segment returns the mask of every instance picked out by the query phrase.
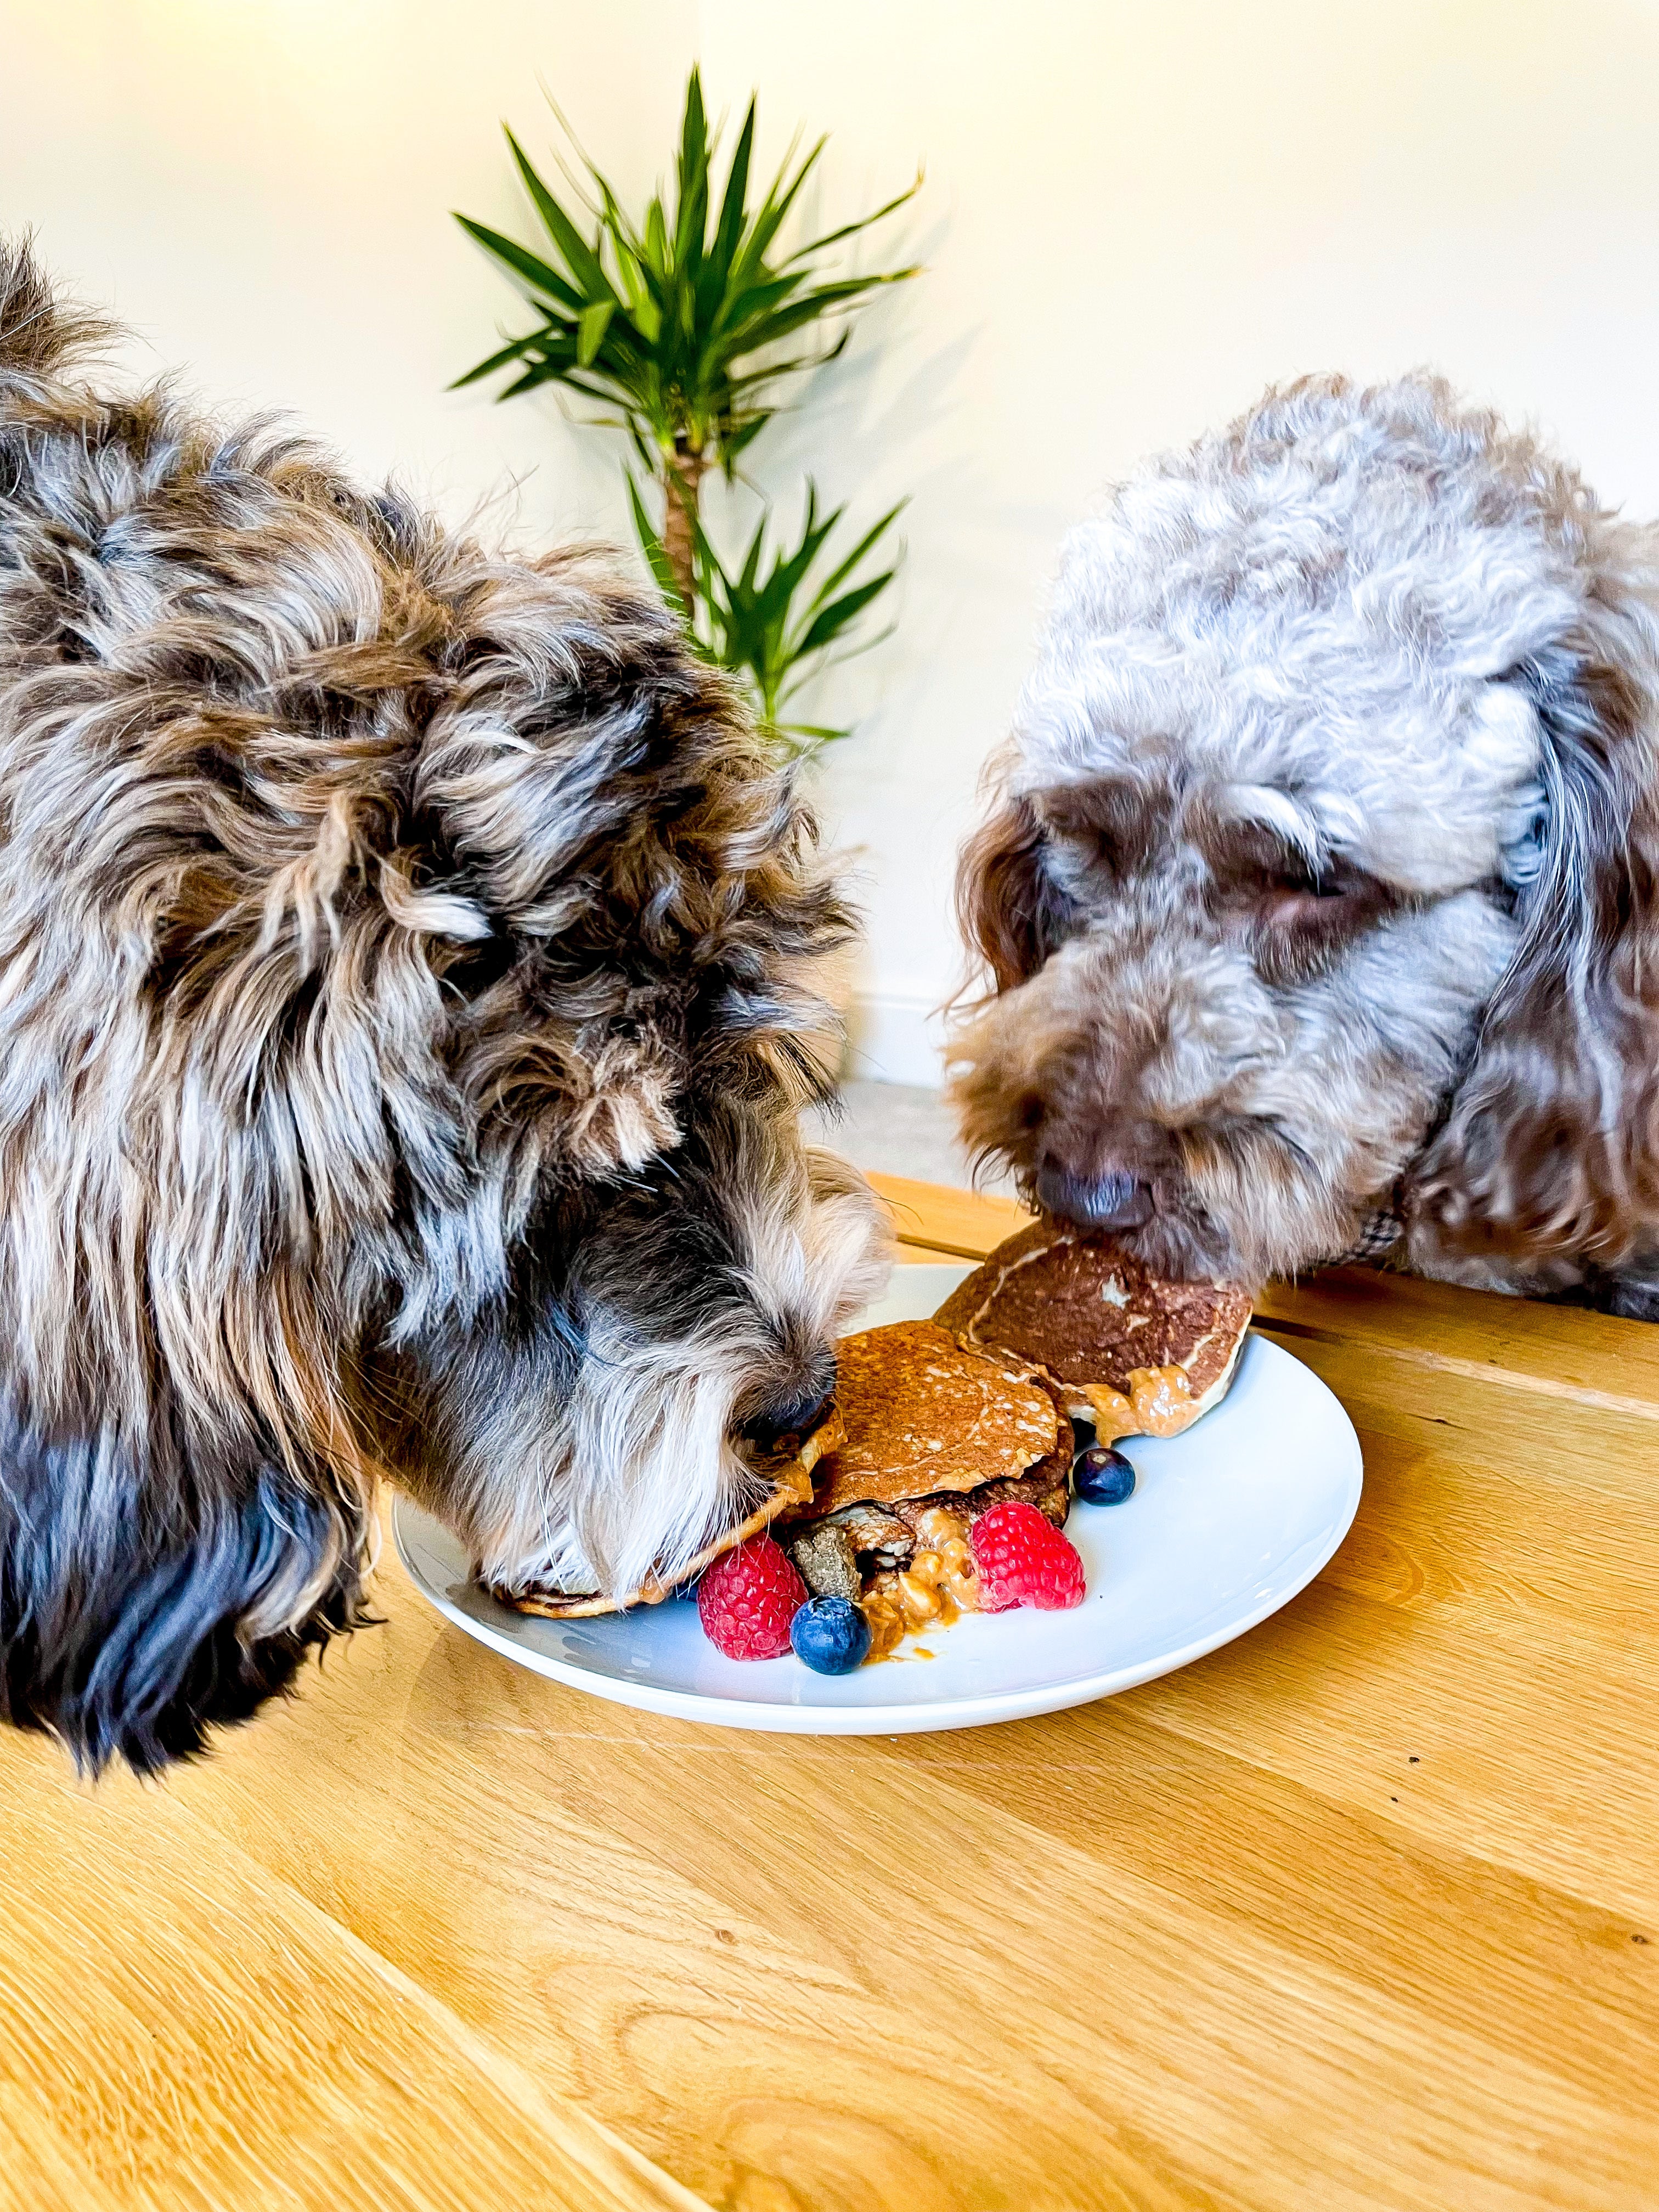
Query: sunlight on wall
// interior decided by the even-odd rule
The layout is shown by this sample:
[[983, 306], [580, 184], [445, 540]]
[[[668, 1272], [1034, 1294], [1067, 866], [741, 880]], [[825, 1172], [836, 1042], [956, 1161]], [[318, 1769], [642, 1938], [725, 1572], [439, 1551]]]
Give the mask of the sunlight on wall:
[[503, 284], [447, 221], [454, 205], [512, 228], [524, 222], [495, 126], [505, 113], [538, 149], [550, 143], [540, 76], [619, 181], [641, 192], [666, 165], [686, 65], [700, 52], [716, 106], [761, 87], [763, 137], [775, 155], [798, 122], [833, 133], [818, 211], [847, 215], [899, 187], [925, 156], [929, 185], [902, 235], [869, 252], [919, 251], [930, 274], [875, 308], [848, 356], [754, 453], [768, 484], [793, 487], [807, 467], [858, 515], [913, 493], [899, 635], [813, 704], [868, 717], [823, 772], [830, 812], [858, 856], [873, 929], [862, 979], [877, 1060], [894, 1073], [928, 1073], [921, 1016], [957, 975], [947, 882], [981, 762], [1006, 731], [1061, 533], [1136, 457], [1237, 411], [1268, 380], [1321, 366], [1381, 375], [1423, 361], [1553, 430], [1609, 501], [1659, 513], [1659, 174], [1650, 152], [1659, 103], [1659, 13], [1635, 0], [1402, 0], [1385, 10], [1352, 0], [840, 0], [832, 10], [753, 0], [640, 0], [580, 9], [563, 0], [73, 0], [7, 14], [8, 134], [0, 145], [0, 223], [34, 222], [47, 258], [82, 291], [136, 322], [147, 369], [177, 364], [215, 400], [292, 409], [373, 475], [393, 467], [453, 513], [503, 489], [528, 532], [628, 535], [614, 443], [572, 431], [551, 399], [501, 408], [442, 389], [517, 312]]
[[835, 371], [830, 432], [812, 416], [782, 432], [835, 493], [872, 512], [910, 490], [907, 597], [895, 641], [845, 679], [848, 700], [875, 710], [826, 773], [838, 826], [864, 855], [875, 949], [865, 972], [879, 1060], [898, 1072], [924, 1073], [919, 1010], [951, 988], [958, 960], [947, 915], [949, 873], [981, 761], [1006, 732], [1062, 532], [1139, 457], [1234, 415], [1270, 380], [1333, 366], [1372, 378], [1429, 362], [1514, 414], [1536, 414], [1583, 464], [1605, 499], [1659, 514], [1659, 174], [1650, 154], [1659, 100], [1659, 11], [1621, 0], [1507, 0], [1504, 5], [1399, 0], [1386, 9], [1320, 0], [995, 4], [973, 0], [844, 0], [831, 13], [748, 0], [703, 0], [701, 46], [714, 93], [732, 101], [758, 82], [775, 132], [801, 114], [834, 131], [824, 193], [830, 214], [873, 198], [925, 155], [930, 182], [912, 231], [931, 274], [881, 306], [880, 338]]
[[540, 534], [623, 529], [611, 443], [573, 434], [550, 398], [497, 409], [476, 391], [446, 396], [444, 386], [493, 347], [498, 325], [525, 326], [513, 294], [448, 217], [453, 207], [511, 228], [526, 220], [498, 126], [505, 116], [536, 149], [554, 135], [540, 82], [546, 82], [624, 175], [652, 176], [671, 144], [694, 30], [690, 0], [629, 0], [626, 10], [581, 9], [558, 0], [483, 0], [470, 9], [429, 0], [69, 0], [61, 7], [8, 10], [4, 52], [11, 98], [0, 149], [0, 226], [33, 225], [53, 270], [137, 326], [141, 374], [182, 366], [188, 383], [214, 402], [290, 410], [374, 477], [393, 469], [457, 514], [493, 493]]

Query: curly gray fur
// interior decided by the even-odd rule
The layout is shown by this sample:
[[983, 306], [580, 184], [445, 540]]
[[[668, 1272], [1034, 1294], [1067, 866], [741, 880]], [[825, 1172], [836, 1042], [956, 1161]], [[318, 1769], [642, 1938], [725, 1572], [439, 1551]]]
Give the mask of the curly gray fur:
[[963, 918], [997, 987], [958, 1028], [955, 1090], [970, 1142], [1010, 1160], [1036, 1196], [1120, 1226], [1152, 1261], [1174, 1270], [1255, 1277], [1296, 1271], [1353, 1246], [1380, 1208], [1399, 1207], [1401, 1259], [1420, 1272], [1492, 1288], [1571, 1295], [1648, 1312], [1659, 1247], [1659, 1023], [1655, 888], [1659, 820], [1659, 534], [1607, 513], [1566, 465], [1426, 376], [1368, 390], [1321, 377], [1273, 392], [1229, 428], [1146, 467], [1068, 542], [1048, 635], [995, 781], [995, 810], [963, 856]]

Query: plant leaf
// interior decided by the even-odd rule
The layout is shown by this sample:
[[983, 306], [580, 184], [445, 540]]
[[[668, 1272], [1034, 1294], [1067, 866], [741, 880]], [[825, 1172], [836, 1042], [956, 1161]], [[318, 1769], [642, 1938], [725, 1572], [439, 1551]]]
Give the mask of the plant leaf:
[[744, 336], [743, 351], [773, 344], [806, 325], [817, 320], [885, 283], [901, 281], [903, 271], [892, 276], [849, 279], [823, 286], [811, 293], [791, 301], [764, 317]]
[[[920, 191], [925, 180], [925, 171], [920, 168], [910, 186], [871, 214], [848, 223], [811, 241], [787, 257], [782, 265], [787, 268], [797, 261], [805, 259], [875, 225], [908, 203]], [[911, 275], [921, 273], [917, 268], [904, 273]]]
[[812, 604], [814, 609], [821, 605], [829, 596], [847, 577], [894, 522], [908, 502], [908, 498], [899, 501], [869, 530], [851, 552], [821, 584]]
[[565, 279], [538, 257], [490, 228], [456, 212], [454, 219], [477, 242], [538, 290], [567, 307], [579, 309], [582, 303], [580, 296]]
[[748, 345], [755, 343], [748, 332], [762, 316], [774, 310], [799, 289], [805, 278], [805, 271], [750, 285], [740, 290], [728, 284], [711, 323], [711, 335]]
[[827, 143], [827, 137], [821, 137], [800, 165], [793, 180], [787, 179], [787, 160], [782, 165], [750, 228], [741, 252], [734, 275], [747, 283], [763, 268], [765, 253]]
[[616, 301], [598, 301], [584, 308], [578, 319], [576, 358], [579, 367], [589, 368], [595, 360], [617, 307]]
[[617, 295], [595, 253], [531, 164], [509, 126], [502, 126], [519, 171], [544, 222], [558, 247], [585, 300], [590, 303], [606, 297], [614, 301]]
[[526, 337], [514, 340], [451, 383], [447, 389], [458, 390], [476, 382], [511, 362], [522, 356], [526, 350], [538, 343], [541, 336], [540, 332], [532, 332]]
[[799, 658], [822, 650], [890, 585], [896, 570], [890, 570], [864, 584], [857, 586], [819, 611], [796, 646], [794, 657]]
[[742, 235], [757, 114], [757, 97], [752, 94], [731, 164], [716, 232], [712, 257], [720, 271], [723, 286], [729, 279], [733, 258]]
[[647, 264], [659, 279], [665, 274], [669, 264], [665, 214], [660, 197], [653, 197], [648, 209], [645, 236]]
[[678, 163], [675, 258], [681, 266], [694, 269], [702, 256], [708, 201], [708, 139], [699, 69], [694, 66], [689, 76]]

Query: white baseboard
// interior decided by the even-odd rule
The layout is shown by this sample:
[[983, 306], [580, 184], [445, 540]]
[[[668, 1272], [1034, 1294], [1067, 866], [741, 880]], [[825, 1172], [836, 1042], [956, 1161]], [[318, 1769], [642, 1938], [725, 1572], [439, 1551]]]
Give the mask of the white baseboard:
[[847, 1012], [848, 1044], [842, 1071], [848, 1078], [921, 1086], [934, 1090], [942, 1088], [943, 1020], [937, 1010], [938, 1001], [920, 994], [861, 992], [854, 994]]

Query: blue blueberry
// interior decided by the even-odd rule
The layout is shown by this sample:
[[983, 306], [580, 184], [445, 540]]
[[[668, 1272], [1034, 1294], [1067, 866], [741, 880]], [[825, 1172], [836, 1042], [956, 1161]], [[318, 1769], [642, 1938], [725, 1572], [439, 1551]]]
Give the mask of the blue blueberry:
[[855, 1669], [867, 1656], [871, 1643], [870, 1627], [860, 1607], [843, 1596], [825, 1595], [811, 1598], [797, 1610], [791, 1625], [791, 1642], [797, 1656], [813, 1671], [827, 1674], [841, 1674]]
[[1073, 1465], [1073, 1486], [1076, 1497], [1084, 1503], [1097, 1505], [1113, 1505], [1125, 1501], [1133, 1492], [1137, 1480], [1133, 1464], [1123, 1453], [1111, 1447], [1095, 1444], [1079, 1453]]

